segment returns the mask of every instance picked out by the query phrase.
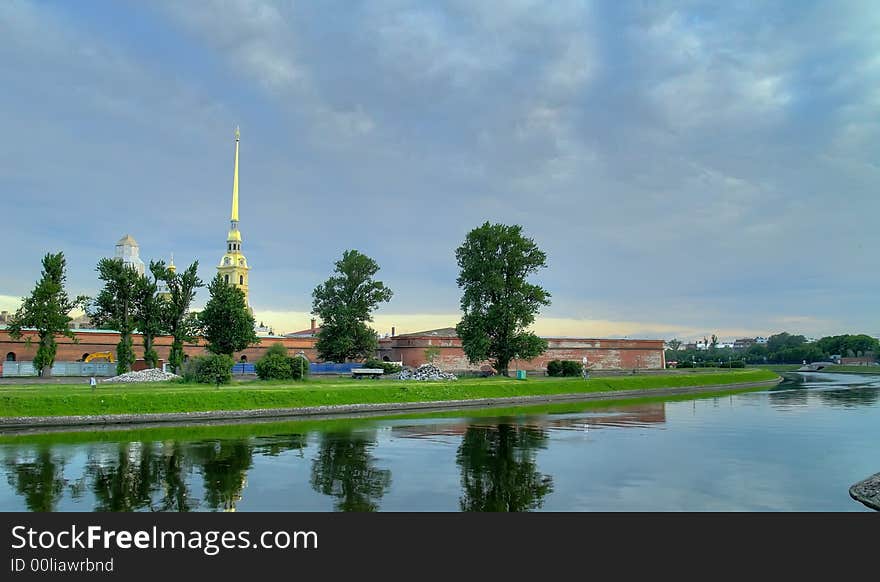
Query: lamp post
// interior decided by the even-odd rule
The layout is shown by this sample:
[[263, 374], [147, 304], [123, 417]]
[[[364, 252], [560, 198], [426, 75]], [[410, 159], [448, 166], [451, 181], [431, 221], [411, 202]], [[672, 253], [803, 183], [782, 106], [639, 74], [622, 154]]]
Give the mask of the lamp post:
[[300, 380], [304, 380], [303, 371], [303, 370], [305, 355], [303, 350], [298, 351], [298, 355], [300, 359], [300, 365], [301, 371]]

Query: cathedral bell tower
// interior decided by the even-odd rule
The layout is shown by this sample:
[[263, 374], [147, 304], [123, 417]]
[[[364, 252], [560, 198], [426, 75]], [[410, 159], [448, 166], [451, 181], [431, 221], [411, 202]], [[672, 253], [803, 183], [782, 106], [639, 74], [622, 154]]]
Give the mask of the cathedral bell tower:
[[217, 268], [219, 273], [226, 283], [234, 286], [244, 291], [245, 301], [249, 307], [248, 280], [249, 267], [246, 259], [242, 252], [242, 237], [238, 228], [239, 216], [239, 151], [240, 131], [236, 126], [235, 135], [235, 143], [231, 222], [226, 243], [226, 251]]

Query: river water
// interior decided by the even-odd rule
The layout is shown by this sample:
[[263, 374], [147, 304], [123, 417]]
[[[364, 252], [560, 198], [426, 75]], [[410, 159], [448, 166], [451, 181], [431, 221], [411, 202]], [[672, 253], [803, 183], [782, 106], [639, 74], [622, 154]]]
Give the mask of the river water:
[[381, 511], [681, 511], [868, 511], [848, 496], [848, 486], [880, 470], [880, 375], [795, 374], [774, 390], [703, 398], [627, 404], [569, 404], [546, 407], [442, 413], [432, 417], [291, 422], [30, 435], [0, 435], [0, 510], [11, 511]]

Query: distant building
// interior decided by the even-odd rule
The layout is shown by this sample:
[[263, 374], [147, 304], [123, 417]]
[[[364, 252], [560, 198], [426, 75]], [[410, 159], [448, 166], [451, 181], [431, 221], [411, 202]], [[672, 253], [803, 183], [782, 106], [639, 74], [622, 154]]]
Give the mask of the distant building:
[[82, 315], [72, 319], [70, 323], [70, 327], [73, 331], [73, 329], [96, 329], [95, 325], [90, 320], [87, 315]]
[[757, 344], [756, 338], [741, 338], [735, 340], [732, 347], [736, 350], [746, 350], [753, 346]]
[[860, 366], [875, 366], [879, 365], [875, 355], [868, 355], [870, 356], [848, 357], [843, 357], [839, 358], [839, 365]]
[[7, 325], [9, 322], [12, 316], [9, 312], [4, 310], [4, 311], [0, 312], [0, 325]]
[[131, 235], [127, 234], [116, 243], [115, 250], [115, 258], [122, 260], [123, 263], [133, 268], [139, 274], [144, 276], [145, 270], [145, 265], [139, 256], [139, 245]]
[[308, 329], [298, 331], [285, 334], [285, 337], [292, 338], [306, 338], [315, 337], [321, 331], [321, 327], [316, 327], [316, 319], [312, 318], [311, 321], [311, 327]]
[[755, 337], [755, 343], [759, 344], [764, 345], [768, 343], [768, 339], [764, 337]]

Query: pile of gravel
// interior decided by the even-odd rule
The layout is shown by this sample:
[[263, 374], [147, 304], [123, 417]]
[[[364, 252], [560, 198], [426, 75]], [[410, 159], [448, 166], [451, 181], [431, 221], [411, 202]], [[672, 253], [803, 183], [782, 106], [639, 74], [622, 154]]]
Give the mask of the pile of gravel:
[[400, 379], [405, 380], [431, 381], [442, 380], [457, 380], [457, 377], [451, 373], [445, 373], [438, 367], [430, 362], [419, 366], [415, 371], [406, 369], [400, 372]]
[[181, 377], [172, 373], [162, 371], [160, 368], [148, 369], [141, 371], [127, 373], [106, 379], [101, 382], [106, 383], [133, 383], [156, 382], [163, 382], [177, 379]]

